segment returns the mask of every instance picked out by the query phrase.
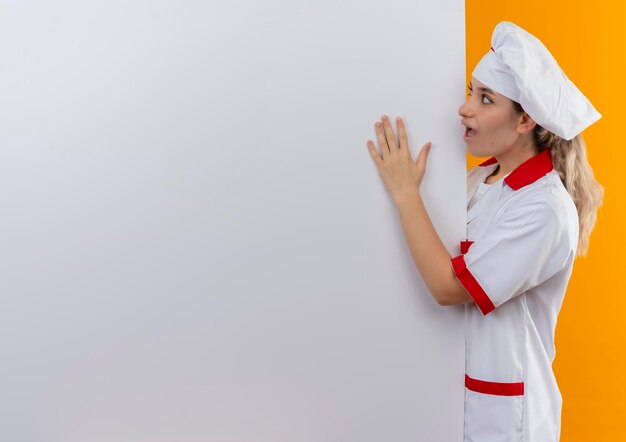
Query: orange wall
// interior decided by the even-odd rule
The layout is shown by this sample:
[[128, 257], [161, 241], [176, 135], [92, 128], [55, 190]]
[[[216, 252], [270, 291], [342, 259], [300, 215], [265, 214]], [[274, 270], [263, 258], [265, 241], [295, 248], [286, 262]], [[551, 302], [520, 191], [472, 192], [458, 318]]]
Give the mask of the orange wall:
[[[626, 34], [623, 30], [626, 17], [626, 2], [598, 1], [527, 0], [520, 2], [497, 0], [466, 0], [467, 64], [467, 83], [476, 64], [489, 49], [493, 29], [498, 22], [505, 20], [515, 23], [539, 38], [550, 51], [566, 74], [601, 113], [603, 117], [583, 132], [587, 147], [588, 160], [605, 191], [604, 205], [599, 208], [597, 224], [591, 236], [588, 256], [577, 258], [556, 328], [556, 355], [553, 367], [564, 401], [563, 408], [561, 442], [626, 440], [624, 421], [626, 414], [626, 291], [623, 281], [626, 271], [624, 247], [626, 226], [623, 219], [626, 214], [626, 172], [619, 171], [620, 163], [626, 160], [626, 143], [622, 142], [626, 115], [621, 109], [626, 102]], [[468, 155], [468, 167], [473, 167], [483, 160]]]

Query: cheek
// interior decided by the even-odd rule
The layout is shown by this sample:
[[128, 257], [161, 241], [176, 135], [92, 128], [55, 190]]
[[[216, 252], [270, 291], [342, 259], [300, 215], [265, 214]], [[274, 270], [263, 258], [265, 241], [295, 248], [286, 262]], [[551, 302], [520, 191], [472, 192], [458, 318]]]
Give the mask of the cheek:
[[487, 149], [492, 152], [492, 155], [508, 150], [511, 146], [515, 144], [517, 139], [515, 131], [507, 128], [499, 128], [495, 129], [488, 134], [487, 134], [484, 145]]
[[486, 123], [486, 130], [492, 137], [500, 139], [509, 139], [516, 134], [515, 127], [511, 122], [511, 121], [500, 118], [501, 119], [495, 119]]

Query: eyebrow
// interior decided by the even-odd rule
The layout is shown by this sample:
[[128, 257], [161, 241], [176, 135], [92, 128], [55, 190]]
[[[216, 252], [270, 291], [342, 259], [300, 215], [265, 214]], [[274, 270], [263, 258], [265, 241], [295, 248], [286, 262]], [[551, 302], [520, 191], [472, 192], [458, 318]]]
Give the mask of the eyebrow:
[[[495, 93], [491, 89], [483, 87], [481, 87], [477, 88], [481, 91], [495, 96]], [[473, 88], [471, 81], [469, 86]]]

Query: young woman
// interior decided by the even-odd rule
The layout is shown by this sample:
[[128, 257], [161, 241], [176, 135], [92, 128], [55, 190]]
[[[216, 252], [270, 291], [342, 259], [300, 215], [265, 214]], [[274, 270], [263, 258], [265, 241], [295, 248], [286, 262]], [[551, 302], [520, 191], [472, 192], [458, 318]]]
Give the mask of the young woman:
[[403, 230], [413, 259], [432, 296], [442, 306], [464, 304], [466, 344], [464, 440], [485, 442], [508, 441], [559, 441], [562, 398], [552, 371], [555, 326], [576, 256], [585, 256], [604, 190], [596, 180], [586, 158], [582, 130], [602, 117], [562, 71], [550, 53], [538, 39], [511, 22], [500, 22], [494, 30], [491, 48], [473, 71], [469, 97], [458, 111], [466, 130], [464, 137], [471, 155], [490, 158], [467, 172], [468, 190], [467, 238], [461, 241], [458, 256], [450, 255], [433, 227], [420, 195], [420, 188], [431, 143], [423, 145], [416, 161], [411, 160], [404, 121], [397, 117], [398, 142], [388, 117], [375, 124], [380, 156], [370, 139], [367, 144], [380, 174], [398, 209]]

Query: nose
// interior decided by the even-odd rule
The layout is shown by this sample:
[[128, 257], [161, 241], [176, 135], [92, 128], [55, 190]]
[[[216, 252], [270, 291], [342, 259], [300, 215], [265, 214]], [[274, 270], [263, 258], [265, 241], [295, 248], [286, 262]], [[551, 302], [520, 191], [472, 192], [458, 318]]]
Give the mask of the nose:
[[463, 103], [459, 108], [458, 110], [458, 114], [463, 117], [470, 117], [472, 114], [472, 112], [469, 99], [466, 99]]

